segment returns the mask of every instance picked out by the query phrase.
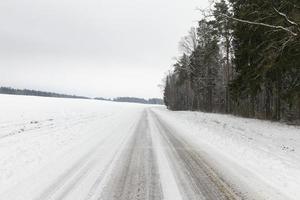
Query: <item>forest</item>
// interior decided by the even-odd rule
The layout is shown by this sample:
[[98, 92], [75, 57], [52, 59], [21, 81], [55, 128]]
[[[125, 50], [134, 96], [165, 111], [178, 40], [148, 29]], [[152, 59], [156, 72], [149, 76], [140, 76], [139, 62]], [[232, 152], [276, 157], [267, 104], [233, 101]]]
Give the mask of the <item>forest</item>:
[[300, 0], [220, 0], [212, 2], [210, 9], [200, 10], [202, 17], [199, 21], [197, 26], [190, 29], [187, 35], [182, 38], [179, 44], [181, 54], [177, 59], [164, 81], [164, 101], [167, 107], [172, 110], [193, 110], [206, 112], [225, 113], [246, 117], [288, 122], [288, 123], [299, 124], [300, 118]]
[[113, 101], [120, 102], [138, 103], [147, 104], [156, 104], [161, 105], [163, 104], [163, 100], [158, 98], [152, 98], [148, 99], [133, 97], [116, 97], [118, 98], [114, 98]]
[[89, 99], [88, 97], [72, 95], [65, 94], [61, 94], [52, 92], [48, 92], [35, 90], [25, 89], [17, 89], [9, 87], [0, 87], [0, 94], [18, 95], [33, 96], [49, 97], [64, 98], [72, 98], [85, 99]]
[[[25, 89], [17, 89], [9, 87], [0, 87], [0, 94], [16, 95], [35, 96], [47, 97], [66, 98], [86, 99], [91, 99], [93, 98], [82, 96], [72, 95], [49, 92], [35, 90]], [[163, 104], [163, 100], [158, 98], [152, 98], [148, 99], [133, 97], [117, 97], [112, 99], [100, 97], [97, 97], [92, 99], [99, 100], [107, 101], [124, 102], [134, 103], [151, 104], [156, 104], [160, 105]]]

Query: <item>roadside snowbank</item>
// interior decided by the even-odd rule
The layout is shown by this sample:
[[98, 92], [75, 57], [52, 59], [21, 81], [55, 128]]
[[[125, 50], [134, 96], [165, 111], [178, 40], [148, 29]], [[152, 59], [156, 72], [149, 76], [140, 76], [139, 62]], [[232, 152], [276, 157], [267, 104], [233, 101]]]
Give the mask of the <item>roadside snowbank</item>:
[[296, 200], [300, 199], [300, 127], [290, 126], [279, 123], [275, 123], [253, 119], [248, 119], [236, 117], [228, 115], [214, 114], [210, 114], [198, 112], [174, 112], [161, 108], [152, 109], [159, 117], [163, 121], [168, 124], [178, 133], [183, 135], [196, 145], [197, 147], [221, 175], [235, 187], [245, 192], [244, 195], [249, 197], [251, 192], [252, 199], [292, 199]]

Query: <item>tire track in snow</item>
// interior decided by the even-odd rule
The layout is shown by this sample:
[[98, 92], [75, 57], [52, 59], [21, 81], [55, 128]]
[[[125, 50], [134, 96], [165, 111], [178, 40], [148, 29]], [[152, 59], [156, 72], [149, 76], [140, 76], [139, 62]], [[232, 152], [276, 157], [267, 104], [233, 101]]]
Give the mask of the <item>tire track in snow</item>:
[[163, 143], [165, 144], [165, 150], [171, 164], [173, 171], [175, 177], [178, 185], [181, 191], [182, 197], [187, 200], [233, 200], [240, 199], [224, 181], [205, 163], [197, 151], [191, 146], [181, 137], [172, 131], [166, 124], [162, 122], [156, 114], [152, 111], [148, 113], [153, 118], [158, 130], [160, 130], [160, 133], [163, 139]]
[[57, 191], [67, 182], [69, 178], [71, 178], [73, 174], [80, 170], [85, 163], [88, 162], [89, 158], [89, 157], [97, 148], [95, 147], [87, 153], [82, 156], [76, 163], [61, 175], [59, 176], [57, 180], [53, 183], [41, 194], [34, 200], [43, 200], [51, 198], [55, 193]]
[[[114, 153], [112, 157], [109, 161], [105, 166], [103, 170], [100, 171], [99, 175], [97, 175], [97, 178], [92, 185], [89, 191], [87, 196], [86, 196], [85, 200], [89, 200], [93, 198], [97, 195], [97, 192], [101, 191], [101, 189], [100, 185], [104, 182], [105, 182], [105, 179], [112, 167], [115, 163], [117, 159], [120, 155], [121, 151], [122, 153], [123, 148], [118, 148], [118, 150]], [[127, 138], [126, 136], [126, 140], [125, 138], [122, 143], [119, 147], [123, 147], [127, 141], [128, 136]]]
[[[110, 140], [117, 136], [114, 135], [116, 134], [112, 134], [111, 136], [101, 141], [90, 150], [82, 156], [81, 155], [80, 159], [61, 175], [44, 191], [34, 200], [56, 199], [64, 199], [85, 176], [89, 173], [90, 169], [94, 167], [99, 161], [97, 158], [97, 152], [101, 151], [102, 146]], [[125, 139], [129, 136], [125, 136], [122, 141], [124, 144], [123, 140], [127, 140]], [[63, 191], [58, 191], [61, 190]]]
[[148, 125], [147, 112], [144, 112], [137, 126], [134, 134], [123, 151], [116, 165], [116, 167], [113, 171], [109, 181], [98, 199], [105, 200], [159, 200], [163, 199], [162, 189], [161, 186], [156, 159], [152, 144], [152, 139], [150, 134]]

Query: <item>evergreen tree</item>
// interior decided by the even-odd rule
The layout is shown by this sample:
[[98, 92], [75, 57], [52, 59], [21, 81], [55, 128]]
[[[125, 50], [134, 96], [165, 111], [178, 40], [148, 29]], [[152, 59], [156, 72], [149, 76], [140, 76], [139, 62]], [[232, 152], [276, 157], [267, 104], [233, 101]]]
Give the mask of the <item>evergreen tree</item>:
[[188, 35], [184, 37], [180, 44], [183, 50], [183, 54], [174, 65], [174, 71], [166, 78], [165, 93], [165, 101], [169, 108], [175, 110], [198, 110], [210, 112], [225, 112], [250, 117], [279, 120], [300, 121], [300, 2], [296, 0], [220, 0], [215, 2], [214, 7], [211, 11], [212, 15], [207, 16], [200, 20], [197, 29], [192, 28]]

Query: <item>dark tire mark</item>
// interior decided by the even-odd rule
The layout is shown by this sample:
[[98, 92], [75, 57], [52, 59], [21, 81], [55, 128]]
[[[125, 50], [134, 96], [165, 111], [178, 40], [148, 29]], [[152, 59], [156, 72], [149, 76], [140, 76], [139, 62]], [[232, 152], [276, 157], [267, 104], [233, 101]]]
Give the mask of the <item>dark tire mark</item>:
[[232, 200], [241, 199], [233, 191], [206, 163], [201, 157], [197, 151], [184, 139], [177, 134], [172, 130], [164, 123], [159, 118], [152, 110], [150, 115], [153, 116], [155, 122], [166, 146], [165, 150], [167, 155], [168, 156], [175, 175], [176, 180], [182, 194], [182, 197], [187, 200]]
[[132, 137], [127, 144], [121, 155], [119, 160], [116, 165], [116, 168], [112, 171], [112, 176], [108, 183], [104, 189], [99, 199], [106, 200], [159, 200], [163, 199], [162, 189], [161, 187], [157, 163], [155, 154], [153, 150], [152, 141], [148, 126], [147, 113], [145, 112], [141, 118], [134, 133]]

